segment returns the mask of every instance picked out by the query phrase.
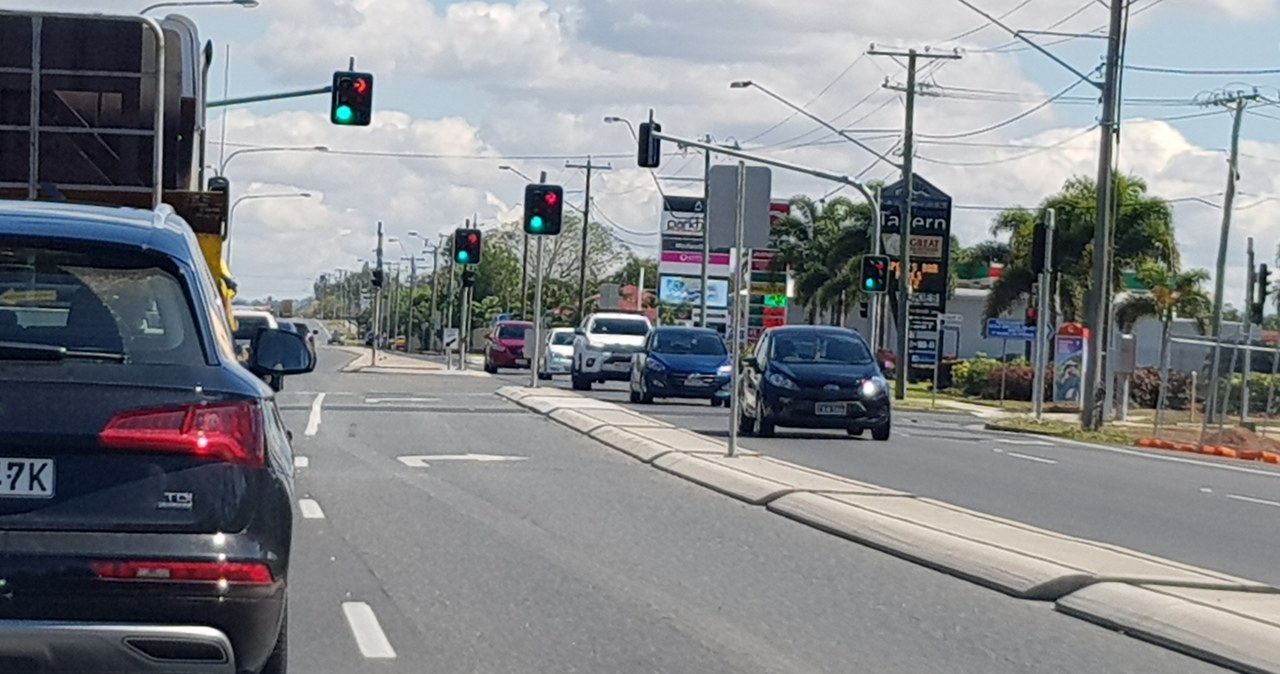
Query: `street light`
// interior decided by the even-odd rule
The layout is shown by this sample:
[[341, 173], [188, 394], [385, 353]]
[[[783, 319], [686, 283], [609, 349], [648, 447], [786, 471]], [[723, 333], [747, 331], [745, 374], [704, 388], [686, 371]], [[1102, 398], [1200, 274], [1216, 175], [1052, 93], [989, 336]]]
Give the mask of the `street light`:
[[802, 107], [786, 99], [767, 88], [751, 80], [738, 80], [730, 83], [729, 88], [737, 89], [755, 88], [796, 112], [806, 117], [854, 144], [892, 166], [901, 169], [902, 166], [858, 139], [854, 137], [844, 130], [840, 129], [811, 113]]
[[282, 146], [260, 147], [244, 148], [231, 152], [221, 161], [217, 174], [220, 176], [224, 174], [226, 166], [237, 156], [243, 154], [269, 152], [329, 152], [331, 148], [321, 145], [305, 147], [288, 147]]
[[603, 123], [625, 123], [634, 139], [639, 140], [633, 124], [629, 119], [623, 117], [610, 115], [603, 118]]
[[509, 165], [499, 165], [498, 168], [499, 170], [508, 171], [513, 173], [519, 176], [527, 181], [531, 183], [535, 182], [534, 180], [519, 170]]
[[239, 204], [247, 200], [275, 198], [310, 198], [312, 195], [308, 192], [299, 192], [297, 193], [280, 193], [249, 195], [245, 195], [238, 198], [234, 201], [228, 211], [226, 241], [227, 239], [227, 264], [230, 265], [231, 261], [231, 227], [233, 220], [234, 211]]
[[175, 1], [155, 3], [146, 7], [139, 11], [139, 14], [145, 14], [153, 10], [165, 7], [215, 6], [239, 6], [247, 9], [257, 7], [259, 4], [258, 0], [175, 0]]

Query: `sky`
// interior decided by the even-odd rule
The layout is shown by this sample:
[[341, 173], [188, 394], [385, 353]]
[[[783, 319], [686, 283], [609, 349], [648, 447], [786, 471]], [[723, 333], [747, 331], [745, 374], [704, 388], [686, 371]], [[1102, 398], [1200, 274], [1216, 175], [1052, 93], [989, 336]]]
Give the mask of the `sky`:
[[[865, 54], [870, 46], [962, 54], [959, 60], [930, 60], [921, 67], [916, 116], [916, 172], [954, 197], [953, 232], [966, 246], [990, 237], [990, 221], [1001, 207], [1036, 205], [1074, 175], [1096, 176], [1098, 90], [1070, 70], [1090, 75], [1103, 59], [1108, 12], [1104, 0], [596, 0], [436, 1], [421, 0], [261, 0], [256, 9], [228, 6], [163, 8], [192, 18], [216, 48], [210, 88], [234, 97], [323, 86], [355, 56], [357, 69], [375, 73], [373, 124], [363, 129], [329, 124], [327, 95], [211, 110], [208, 118], [214, 163], [224, 156], [234, 195], [308, 193], [310, 197], [244, 200], [234, 213], [231, 256], [242, 297], [302, 297], [320, 272], [357, 268], [372, 252], [378, 220], [401, 242], [389, 244], [389, 256], [423, 253], [411, 230], [434, 241], [472, 217], [485, 225], [517, 218], [525, 180], [498, 167], [505, 164], [534, 177], [542, 170], [568, 190], [583, 189], [584, 171], [564, 167], [591, 158], [606, 167], [592, 177], [593, 214], [639, 254], [655, 254], [661, 201], [653, 174], [635, 165], [635, 145], [626, 125], [602, 123], [609, 114], [640, 122], [652, 108], [667, 133], [692, 138], [707, 135], [777, 159], [872, 179], [891, 179], [896, 169], [754, 89], [729, 89], [731, 81], [749, 79], [857, 136], [882, 154], [898, 148], [904, 119], [903, 94], [883, 86], [906, 83], [901, 60]], [[1152, 193], [1174, 201], [1176, 231], [1185, 267], [1215, 268], [1232, 117], [1221, 107], [1203, 104], [1217, 91], [1254, 89], [1273, 102], [1280, 98], [1280, 0], [1132, 0], [1124, 77], [1120, 168], [1146, 178]], [[1280, 107], [1263, 103], [1244, 117], [1237, 203], [1228, 247], [1227, 302], [1243, 305], [1246, 237], [1253, 237], [1259, 261], [1274, 260], [1280, 235]], [[136, 0], [0, 0], [0, 8], [136, 13], [148, 3]], [[668, 178], [701, 175], [702, 160], [666, 145], [658, 182], [669, 195], [700, 191], [700, 184]], [[801, 175], [774, 170], [774, 198], [828, 195], [839, 186]], [[1061, 63], [1020, 42], [964, 4], [968, 2], [1016, 30], [1054, 32], [1032, 36]], [[251, 147], [305, 148], [286, 152], [231, 153]]]

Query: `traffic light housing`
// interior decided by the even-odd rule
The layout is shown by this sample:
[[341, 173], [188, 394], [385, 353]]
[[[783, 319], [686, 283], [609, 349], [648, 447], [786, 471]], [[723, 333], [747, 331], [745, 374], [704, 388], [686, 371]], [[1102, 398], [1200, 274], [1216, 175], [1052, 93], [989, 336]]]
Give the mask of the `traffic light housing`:
[[373, 75], [368, 73], [345, 71], [334, 72], [331, 99], [331, 123], [336, 125], [353, 126], [368, 126], [371, 122], [372, 106]]
[[1031, 255], [1031, 272], [1037, 276], [1046, 271], [1051, 271], [1050, 266], [1050, 261], [1046, 259], [1046, 246], [1049, 230], [1045, 221], [1036, 221], [1034, 228]]
[[1264, 317], [1266, 300], [1270, 286], [1269, 278], [1270, 274], [1269, 267], [1265, 264], [1260, 264], [1256, 272], [1255, 279], [1256, 285], [1253, 295], [1253, 303], [1250, 307], [1250, 322], [1257, 325], [1262, 325]]
[[467, 269], [462, 272], [461, 279], [462, 287], [467, 288], [472, 288], [475, 284], [476, 276], [476, 272], [470, 269]]
[[861, 288], [864, 293], [878, 294], [886, 292], [889, 284], [889, 257], [879, 255], [867, 255], [862, 258], [861, 281]]
[[528, 184], [525, 189], [523, 226], [526, 234], [555, 236], [560, 233], [562, 225], [563, 199], [563, 189], [560, 185], [538, 184]]
[[1038, 314], [1037, 309], [1033, 306], [1028, 306], [1025, 312], [1024, 325], [1029, 326], [1037, 326]]
[[455, 262], [464, 265], [474, 265], [479, 263], [481, 258], [482, 234], [479, 229], [458, 228], [455, 232], [453, 249]]
[[645, 168], [655, 168], [660, 165], [661, 157], [661, 140], [653, 136], [653, 132], [662, 132], [661, 124], [651, 121], [640, 123], [638, 134], [638, 166]]
[[374, 287], [381, 288], [384, 283], [384, 272], [380, 269], [374, 269], [371, 273], [371, 285]]

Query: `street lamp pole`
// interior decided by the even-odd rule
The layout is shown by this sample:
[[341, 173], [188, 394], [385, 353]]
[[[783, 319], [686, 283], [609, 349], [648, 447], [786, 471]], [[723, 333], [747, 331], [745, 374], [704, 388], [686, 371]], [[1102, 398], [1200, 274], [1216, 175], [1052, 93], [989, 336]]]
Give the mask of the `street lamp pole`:
[[156, 9], [167, 7], [219, 6], [239, 6], [247, 9], [257, 7], [259, 4], [258, 0], [177, 0], [173, 1], [156, 3], [148, 6], [139, 11], [140, 16]]
[[331, 148], [321, 145], [311, 146], [292, 147], [282, 146], [260, 147], [241, 148], [230, 153], [220, 162], [217, 175], [222, 176], [225, 172], [226, 166], [237, 156], [244, 154], [261, 153], [270, 152], [275, 153], [298, 152], [329, 152]]
[[248, 200], [274, 198], [310, 198], [312, 195], [308, 192], [301, 192], [299, 193], [282, 193], [251, 195], [245, 195], [238, 198], [234, 201], [228, 211], [226, 239], [227, 243], [227, 264], [230, 265], [231, 261], [231, 227], [235, 210], [238, 205], [244, 201]]
[[[521, 286], [520, 294], [521, 300], [521, 313], [523, 317], [527, 318], [528, 306], [527, 287], [528, 277], [529, 253], [529, 236], [526, 232], [523, 239], [522, 265]], [[509, 165], [499, 165], [499, 170], [512, 172], [531, 183], [533, 182], [532, 178], [515, 168]], [[546, 171], [541, 172], [541, 182], [545, 183], [546, 179]]]

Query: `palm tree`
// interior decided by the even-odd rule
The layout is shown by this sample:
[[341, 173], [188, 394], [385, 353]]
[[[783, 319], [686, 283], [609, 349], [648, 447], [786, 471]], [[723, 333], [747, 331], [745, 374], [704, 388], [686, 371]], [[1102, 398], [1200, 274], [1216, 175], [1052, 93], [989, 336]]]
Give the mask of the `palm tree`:
[[1161, 322], [1161, 338], [1159, 362], [1160, 387], [1154, 429], [1159, 430], [1161, 410], [1165, 407], [1169, 362], [1169, 345], [1172, 322], [1176, 315], [1194, 320], [1197, 330], [1202, 334], [1207, 332], [1213, 302], [1201, 286], [1211, 277], [1205, 269], [1179, 271], [1167, 264], [1158, 262], [1147, 262], [1138, 267], [1135, 278], [1148, 289], [1148, 293], [1128, 295], [1116, 308], [1116, 322], [1122, 330], [1130, 331], [1139, 318], [1155, 315]]
[[843, 320], [849, 304], [857, 299], [861, 292], [859, 287], [861, 258], [870, 251], [871, 243], [870, 221], [871, 215], [870, 205], [839, 197], [820, 203], [802, 195], [791, 199], [791, 213], [776, 223], [772, 231], [773, 247], [779, 251], [774, 263], [781, 268], [790, 267], [793, 271], [796, 287], [797, 302], [808, 311], [808, 323], [815, 323], [819, 311], [827, 311]]
[[[1096, 206], [1096, 183], [1089, 178], [1077, 177], [1068, 180], [1060, 192], [1046, 199], [1036, 212], [1020, 208], [1000, 212], [992, 226], [993, 234], [1006, 233], [1010, 234], [1010, 260], [1002, 276], [994, 283], [987, 302], [986, 316], [996, 317], [1004, 313], [1020, 299], [1029, 295], [1035, 280], [1030, 268], [1032, 242], [1036, 223], [1043, 218], [1045, 209], [1054, 208], [1056, 219], [1052, 256], [1055, 279], [1051, 290], [1056, 317], [1070, 321], [1077, 320], [1083, 312], [1083, 299], [1091, 278], [1094, 252], [1094, 225]], [[1124, 272], [1148, 262], [1159, 262], [1176, 271], [1180, 261], [1173, 230], [1172, 211], [1166, 200], [1148, 194], [1146, 182], [1135, 176], [1117, 177], [1116, 201], [1117, 205], [1112, 244], [1113, 260], [1113, 287], [1122, 287]]]

